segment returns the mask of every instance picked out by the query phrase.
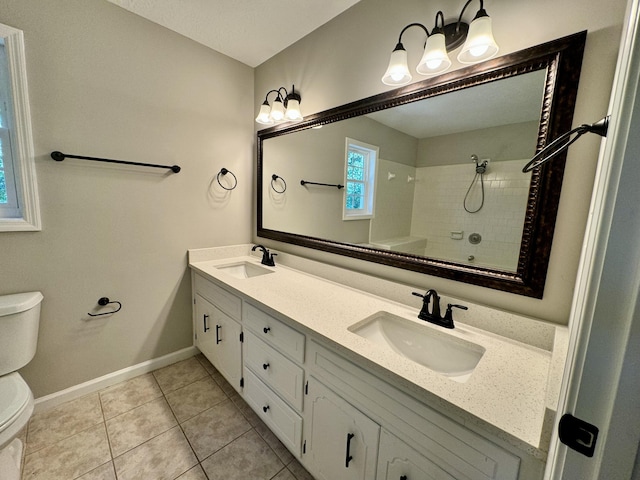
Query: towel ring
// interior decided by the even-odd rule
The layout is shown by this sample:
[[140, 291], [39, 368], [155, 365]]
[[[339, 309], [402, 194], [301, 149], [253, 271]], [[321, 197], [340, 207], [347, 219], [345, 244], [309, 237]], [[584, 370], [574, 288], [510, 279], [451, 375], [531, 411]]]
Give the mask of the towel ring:
[[[271, 184], [271, 188], [277, 193], [281, 194], [285, 192], [287, 188], [287, 185], [285, 180], [281, 177], [275, 174], [272, 175]], [[277, 190], [274, 185], [274, 182], [278, 180], [278, 179], [281, 180], [285, 187], [281, 190]]]
[[122, 306], [121, 302], [117, 301], [112, 301], [107, 297], [102, 297], [97, 301], [98, 305], [103, 306], [105, 306], [109, 304], [118, 304], [118, 305], [117, 309], [113, 311], [96, 314], [88, 313], [89, 316], [94, 317], [113, 314], [118, 312], [121, 310]]
[[[216, 177], [218, 184], [225, 190], [229, 191], [234, 190], [237, 186], [237, 182], [238, 184], [237, 178], [234, 173], [225, 168], [222, 168], [218, 173]], [[231, 187], [225, 187], [220, 181], [220, 175], [227, 175], [225, 174], [229, 174], [233, 177], [234, 181], [234, 185]]]

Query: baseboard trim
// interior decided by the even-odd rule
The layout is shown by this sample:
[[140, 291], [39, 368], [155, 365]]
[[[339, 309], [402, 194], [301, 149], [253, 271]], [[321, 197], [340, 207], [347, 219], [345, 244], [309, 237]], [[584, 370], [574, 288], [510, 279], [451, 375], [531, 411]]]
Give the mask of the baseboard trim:
[[63, 403], [86, 395], [135, 377], [191, 357], [199, 353], [199, 350], [193, 346], [160, 357], [143, 362], [68, 388], [36, 399], [34, 412], [41, 412], [47, 410]]

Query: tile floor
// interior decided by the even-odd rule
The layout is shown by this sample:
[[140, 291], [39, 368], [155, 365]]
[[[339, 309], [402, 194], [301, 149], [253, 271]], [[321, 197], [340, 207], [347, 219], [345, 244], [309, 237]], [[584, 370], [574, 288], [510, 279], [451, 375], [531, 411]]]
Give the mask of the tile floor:
[[23, 480], [205, 480], [231, 479], [254, 480], [314, 480], [311, 476], [271, 432], [221, 375], [201, 354], [185, 360], [34, 415], [28, 427], [24, 461]]

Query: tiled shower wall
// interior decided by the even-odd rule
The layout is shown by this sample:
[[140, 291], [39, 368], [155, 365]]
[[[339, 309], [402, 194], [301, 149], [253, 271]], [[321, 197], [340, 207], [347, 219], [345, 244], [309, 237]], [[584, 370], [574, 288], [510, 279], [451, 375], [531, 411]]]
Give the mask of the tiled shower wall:
[[[484, 186], [484, 203], [479, 211], [471, 214], [464, 210], [463, 203], [469, 187], [473, 184], [466, 203], [467, 209], [473, 211], [478, 209], [482, 202], [480, 175], [476, 177], [475, 164], [426, 167], [417, 168], [412, 220], [411, 236], [427, 237], [426, 256], [502, 269], [515, 270], [519, 253], [530, 180], [530, 174], [523, 174], [521, 170], [527, 160], [491, 162], [483, 176]], [[481, 243], [474, 245], [468, 240], [472, 232], [481, 235]]]

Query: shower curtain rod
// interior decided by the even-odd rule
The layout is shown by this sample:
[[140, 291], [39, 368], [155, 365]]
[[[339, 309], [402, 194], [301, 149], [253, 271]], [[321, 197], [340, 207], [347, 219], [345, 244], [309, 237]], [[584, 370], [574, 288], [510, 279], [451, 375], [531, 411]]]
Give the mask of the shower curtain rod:
[[143, 166], [147, 167], [158, 168], [170, 169], [172, 172], [176, 173], [180, 172], [181, 168], [180, 166], [176, 165], [171, 166], [154, 164], [135, 162], [92, 157], [67, 154], [57, 151], [51, 152], [51, 158], [59, 162], [63, 161], [66, 158], [70, 158], [102, 162], [122, 164], [130, 165]]

